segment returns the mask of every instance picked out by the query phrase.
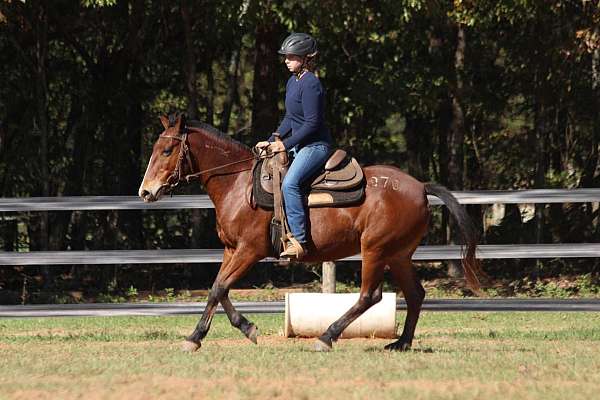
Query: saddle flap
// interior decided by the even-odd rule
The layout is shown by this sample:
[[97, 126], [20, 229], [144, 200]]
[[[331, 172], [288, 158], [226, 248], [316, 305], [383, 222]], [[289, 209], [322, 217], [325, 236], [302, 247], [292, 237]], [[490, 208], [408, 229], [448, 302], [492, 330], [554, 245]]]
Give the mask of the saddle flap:
[[[326, 170], [323, 174], [323, 178], [332, 181], [344, 181], [353, 179], [357, 175], [357, 170], [356, 165], [351, 161], [355, 159], [353, 158], [348, 160], [340, 165], [339, 165], [337, 169], [330, 170]], [[358, 169], [360, 170], [360, 166]]]
[[332, 171], [327, 171], [314, 180], [310, 187], [313, 189], [336, 190], [344, 190], [355, 187], [362, 184], [364, 176], [362, 169], [355, 158], [351, 158], [349, 162], [341, 169]]
[[273, 179], [272, 175], [273, 167], [273, 158], [267, 158], [262, 161], [260, 167], [260, 184], [264, 191], [271, 194], [273, 193]]

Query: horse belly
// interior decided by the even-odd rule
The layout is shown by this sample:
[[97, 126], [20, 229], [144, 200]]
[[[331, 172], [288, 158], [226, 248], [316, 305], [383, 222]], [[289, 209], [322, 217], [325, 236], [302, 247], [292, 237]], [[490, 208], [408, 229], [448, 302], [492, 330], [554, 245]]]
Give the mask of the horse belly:
[[325, 260], [331, 260], [345, 257], [360, 253], [360, 232], [356, 225], [356, 220], [359, 213], [359, 207], [347, 207], [345, 208], [314, 208], [310, 209], [310, 222], [311, 238], [318, 252], [312, 254], [310, 258], [314, 256], [316, 261]]

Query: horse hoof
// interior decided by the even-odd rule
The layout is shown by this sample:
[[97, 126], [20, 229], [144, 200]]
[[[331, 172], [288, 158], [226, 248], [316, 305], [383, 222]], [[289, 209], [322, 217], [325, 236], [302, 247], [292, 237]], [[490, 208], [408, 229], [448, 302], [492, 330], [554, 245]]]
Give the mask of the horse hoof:
[[410, 343], [400, 340], [397, 341], [389, 344], [384, 347], [385, 350], [394, 351], [398, 351], [402, 352], [409, 351], [411, 348], [411, 343]]
[[201, 347], [201, 343], [199, 342], [197, 343], [186, 340], [187, 341], [184, 341], [181, 347], [182, 352], [192, 353], [196, 351]]
[[253, 323], [246, 334], [247, 338], [252, 342], [255, 344], [257, 344], [258, 329]]
[[320, 338], [315, 342], [315, 348], [314, 346], [315, 351], [320, 352], [328, 352], [332, 350], [332, 343], [330, 342], [328, 343]]

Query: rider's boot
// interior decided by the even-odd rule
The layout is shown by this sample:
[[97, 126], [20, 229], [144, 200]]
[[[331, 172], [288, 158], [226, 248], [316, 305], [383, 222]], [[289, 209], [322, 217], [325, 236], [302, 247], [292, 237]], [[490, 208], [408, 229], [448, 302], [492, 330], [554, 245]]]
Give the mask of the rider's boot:
[[301, 243], [296, 240], [293, 236], [289, 235], [285, 246], [285, 250], [279, 256], [283, 258], [288, 257], [292, 257], [298, 260], [304, 257], [308, 253], [306, 245]]

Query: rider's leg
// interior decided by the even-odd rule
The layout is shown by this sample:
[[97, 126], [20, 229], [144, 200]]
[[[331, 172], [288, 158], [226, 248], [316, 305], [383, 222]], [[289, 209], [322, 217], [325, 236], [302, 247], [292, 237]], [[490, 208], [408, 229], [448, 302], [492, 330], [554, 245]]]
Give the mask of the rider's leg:
[[282, 189], [286, 214], [289, 227], [293, 236], [304, 248], [308, 240], [304, 200], [304, 196], [302, 192], [302, 186], [310, 178], [315, 175], [324, 164], [328, 158], [330, 153], [330, 148], [328, 144], [321, 142], [306, 145], [298, 151], [287, 172], [282, 184]]

